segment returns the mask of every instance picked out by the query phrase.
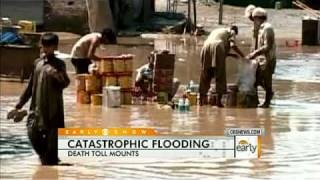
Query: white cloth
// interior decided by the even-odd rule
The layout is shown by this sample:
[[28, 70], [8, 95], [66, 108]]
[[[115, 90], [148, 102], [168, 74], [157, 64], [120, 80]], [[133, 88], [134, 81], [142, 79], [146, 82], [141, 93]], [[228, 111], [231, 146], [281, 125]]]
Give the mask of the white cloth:
[[99, 33], [92, 33], [84, 36], [79, 40], [76, 43], [73, 47], [71, 53], [71, 58], [77, 59], [81, 59], [88, 58], [88, 53], [92, 40], [96, 38], [100, 38], [103, 36]]
[[256, 80], [256, 72], [258, 65], [257, 61], [255, 60], [241, 60], [239, 63], [239, 68], [238, 83], [239, 91], [248, 94], [252, 94], [252, 95], [256, 94], [256, 89], [254, 85], [254, 84]]

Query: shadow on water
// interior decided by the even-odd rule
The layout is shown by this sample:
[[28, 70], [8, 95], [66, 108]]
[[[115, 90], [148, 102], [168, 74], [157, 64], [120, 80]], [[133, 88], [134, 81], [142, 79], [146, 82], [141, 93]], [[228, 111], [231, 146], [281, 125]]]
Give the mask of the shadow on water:
[[[88, 105], [76, 105], [74, 83], [64, 92], [66, 127], [153, 127], [158, 129], [161, 134], [180, 135], [214, 135], [223, 136], [224, 128], [235, 127], [260, 127], [266, 129], [266, 135], [262, 140], [262, 158], [258, 160], [193, 159], [169, 160], [152, 159], [135, 161], [128, 159], [118, 162], [107, 159], [100, 162], [75, 162], [75, 166], [69, 167], [55, 167], [51, 168], [38, 166], [39, 163], [36, 156], [32, 151], [26, 135], [25, 121], [15, 124], [5, 119], [7, 112], [15, 105], [24, 86], [18, 83], [1, 82], [1, 108], [0, 125], [1, 135], [0, 141], [1, 171], [1, 179], [28, 178], [38, 179], [42, 177], [63, 178], [102, 179], [106, 177], [110, 178], [169, 179], [182, 179], [221, 178], [239, 179], [239, 177], [256, 179], [261, 178], [285, 179], [294, 178], [302, 179], [319, 177], [318, 167], [320, 163], [319, 143], [320, 119], [320, 85], [319, 80], [320, 65], [319, 48], [293, 49], [287, 49], [280, 47], [278, 51], [279, 59], [274, 79], [275, 95], [271, 109], [220, 109], [208, 106], [202, 107], [192, 107], [191, 113], [178, 113], [165, 106], [152, 105], [144, 106], [124, 106], [118, 109], [105, 109]], [[173, 37], [175, 38], [142, 39], [121, 39], [120, 41], [139, 45], [129, 45], [107, 46], [99, 55], [129, 53], [135, 54], [134, 68], [146, 63], [146, 56], [154, 49], [168, 49], [176, 54], [175, 75], [183, 84], [193, 80], [197, 82], [200, 71], [199, 53], [204, 39]], [[236, 82], [237, 76], [237, 60], [231, 59], [227, 61], [228, 82]], [[60, 47], [60, 52], [69, 52], [72, 44], [67, 44]], [[71, 63], [67, 62], [68, 70], [71, 71], [70, 76], [74, 82], [74, 75]], [[263, 91], [259, 91], [261, 100], [264, 95]]]

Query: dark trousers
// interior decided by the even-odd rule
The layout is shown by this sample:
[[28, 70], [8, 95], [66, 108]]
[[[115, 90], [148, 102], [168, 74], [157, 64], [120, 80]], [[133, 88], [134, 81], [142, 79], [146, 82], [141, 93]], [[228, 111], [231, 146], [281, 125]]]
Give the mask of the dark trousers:
[[91, 60], [86, 58], [82, 59], [78, 59], [72, 58], [71, 61], [75, 68], [76, 72], [76, 74], [84, 74], [89, 73], [88, 71], [88, 67], [91, 63]]
[[272, 82], [272, 78], [273, 70], [272, 68], [263, 68], [260, 66], [258, 66], [256, 74], [256, 78], [255, 87], [257, 88], [259, 86], [263, 87], [264, 91], [265, 89], [266, 95], [264, 104], [270, 104], [271, 101], [273, 96]]
[[215, 79], [215, 68], [211, 67], [206, 70], [202, 71], [201, 70], [200, 79], [199, 90], [200, 96], [206, 97], [205, 96], [207, 95], [209, 88], [210, 90], [211, 81], [214, 77]]
[[262, 87], [263, 87], [266, 92], [267, 93], [271, 93], [272, 91], [272, 71], [269, 69], [262, 69], [261, 66], [258, 66], [256, 74], [256, 78], [255, 87], [261, 86]]
[[35, 150], [39, 157], [41, 161], [42, 165], [57, 165], [59, 161], [58, 156], [58, 136], [57, 132], [58, 130], [57, 128], [53, 128], [48, 130], [40, 130], [37, 128], [28, 127], [28, 136], [34, 150]]

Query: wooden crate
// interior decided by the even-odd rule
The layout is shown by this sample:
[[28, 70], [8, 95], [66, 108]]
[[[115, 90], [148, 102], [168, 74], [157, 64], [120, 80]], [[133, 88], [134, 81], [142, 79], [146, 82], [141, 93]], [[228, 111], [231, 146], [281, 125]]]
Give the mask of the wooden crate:
[[156, 54], [155, 57], [154, 77], [154, 90], [157, 92], [166, 92], [169, 94], [173, 93], [172, 92], [173, 84], [174, 71], [175, 59], [175, 54], [170, 54], [162, 53], [160, 54]]

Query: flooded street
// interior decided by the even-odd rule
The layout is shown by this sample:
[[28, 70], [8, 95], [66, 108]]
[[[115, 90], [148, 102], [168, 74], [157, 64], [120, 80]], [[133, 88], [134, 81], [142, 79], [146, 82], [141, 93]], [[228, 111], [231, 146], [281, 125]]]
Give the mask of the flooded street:
[[[242, 128], [265, 128], [266, 134], [262, 139], [262, 156], [260, 160], [192, 159], [169, 160], [161, 159], [148, 159], [136, 161], [128, 159], [121, 161], [106, 160], [97, 162], [88, 162], [84, 163], [76, 162], [74, 166], [66, 167], [41, 167], [37, 156], [33, 151], [29, 143], [26, 132], [25, 121], [16, 124], [6, 119], [6, 113], [14, 107], [25, 85], [16, 82], [0, 81], [0, 88], [1, 95], [0, 128], [1, 132], [0, 143], [1, 172], [0, 179], [45, 179], [49, 176], [53, 179], [134, 179], [237, 179], [241, 178], [258, 179], [320, 179], [320, 110], [320, 47], [306, 47], [288, 48], [279, 46], [277, 67], [273, 83], [275, 94], [271, 109], [232, 109], [228, 108], [220, 109], [209, 106], [200, 107], [194, 105], [189, 113], [180, 113], [158, 105], [144, 105], [123, 106], [117, 109], [107, 109], [85, 105], [77, 105], [73, 68], [69, 61], [67, 65], [72, 82], [70, 86], [64, 91], [64, 99], [66, 127], [100, 127], [104, 128], [117, 127], [149, 127], [158, 129], [161, 134], [180, 135], [214, 135], [223, 136], [225, 128], [237, 127]], [[184, 85], [191, 80], [198, 82], [200, 71], [200, 64], [199, 55], [204, 39], [188, 38], [181, 37], [146, 39], [143, 40], [126, 38], [118, 40], [124, 45], [108, 46], [99, 52], [100, 55], [109, 55], [125, 53], [131, 53], [135, 55], [134, 62], [134, 69], [147, 62], [146, 56], [154, 49], [167, 49], [176, 54], [175, 75]], [[237, 79], [238, 64], [236, 59], [229, 59], [227, 63], [227, 83], [235, 83]], [[67, 43], [59, 47], [61, 52], [69, 53], [72, 43]], [[263, 90], [259, 92], [260, 100], [264, 98]], [[248, 50], [248, 46], [240, 47]], [[137, 41], [136, 45], [129, 44]], [[245, 44], [249, 42], [241, 42]]]

